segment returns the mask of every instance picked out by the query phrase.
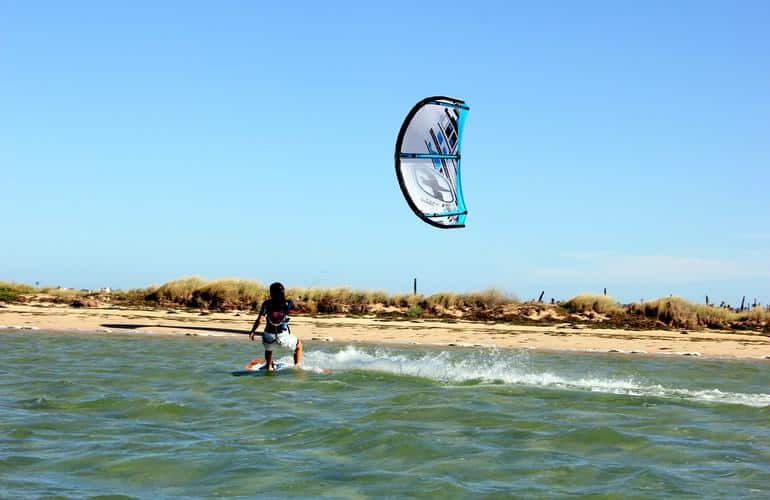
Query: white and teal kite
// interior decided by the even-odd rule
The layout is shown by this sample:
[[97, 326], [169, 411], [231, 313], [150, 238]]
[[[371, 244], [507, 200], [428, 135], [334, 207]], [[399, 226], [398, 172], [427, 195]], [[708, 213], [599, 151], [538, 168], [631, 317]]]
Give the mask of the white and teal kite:
[[401, 190], [414, 213], [424, 221], [439, 228], [464, 228], [467, 211], [461, 189], [460, 165], [461, 157], [460, 150], [464, 121], [469, 108], [463, 100], [442, 96], [433, 96], [421, 100], [409, 112], [398, 134], [395, 151], [395, 167]]

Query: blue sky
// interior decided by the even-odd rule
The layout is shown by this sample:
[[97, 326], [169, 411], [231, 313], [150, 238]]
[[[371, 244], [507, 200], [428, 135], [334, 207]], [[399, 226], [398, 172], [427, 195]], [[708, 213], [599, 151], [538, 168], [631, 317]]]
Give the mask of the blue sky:
[[[770, 63], [770, 6], [765, 2], [445, 2], [441, 6], [398, 1], [369, 6], [360, 2], [0, 2], [0, 279], [77, 287], [141, 287], [184, 276], [237, 277], [302, 286], [332, 286], [407, 291], [416, 276], [422, 292], [478, 290], [493, 286], [527, 299], [539, 294], [559, 298], [604, 289], [623, 302], [674, 294], [693, 299], [738, 302], [743, 294], [770, 303]], [[463, 147], [463, 189], [469, 212], [465, 230], [439, 230], [419, 221], [404, 202], [393, 168], [394, 138], [410, 106], [428, 94], [463, 97], [470, 106]]]

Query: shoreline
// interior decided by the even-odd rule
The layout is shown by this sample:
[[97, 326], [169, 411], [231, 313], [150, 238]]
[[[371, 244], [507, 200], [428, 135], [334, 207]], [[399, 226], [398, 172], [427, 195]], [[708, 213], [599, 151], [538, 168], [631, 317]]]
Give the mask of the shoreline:
[[[395, 320], [370, 317], [326, 316], [292, 316], [291, 327], [300, 339], [314, 342], [420, 345], [437, 347], [530, 349], [540, 351], [567, 352], [597, 354], [608, 353], [647, 356], [687, 356], [711, 359], [770, 360], [770, 336], [754, 332], [679, 330], [637, 330], [602, 328], [600, 324], [584, 325], [557, 324], [548, 326], [519, 325], [497, 322], [422, 320]], [[152, 335], [176, 335], [230, 337], [246, 336], [257, 315], [246, 311], [199, 313], [166, 309], [134, 309], [115, 306], [96, 308], [74, 308], [64, 305], [42, 304], [8, 304], [0, 309], [0, 333], [11, 331], [44, 331], [90, 333], [138, 333]]]

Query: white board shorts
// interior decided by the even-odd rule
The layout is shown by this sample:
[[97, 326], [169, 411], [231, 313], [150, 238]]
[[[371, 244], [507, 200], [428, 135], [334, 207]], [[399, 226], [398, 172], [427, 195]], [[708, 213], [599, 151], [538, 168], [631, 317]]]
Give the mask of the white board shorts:
[[[278, 346], [292, 351], [296, 350], [298, 342], [297, 337], [287, 331], [276, 334], [265, 332], [262, 333], [263, 345], [265, 351], [273, 351], [274, 347]], [[272, 340], [275, 339], [275, 342], [266, 342], [266, 340]]]

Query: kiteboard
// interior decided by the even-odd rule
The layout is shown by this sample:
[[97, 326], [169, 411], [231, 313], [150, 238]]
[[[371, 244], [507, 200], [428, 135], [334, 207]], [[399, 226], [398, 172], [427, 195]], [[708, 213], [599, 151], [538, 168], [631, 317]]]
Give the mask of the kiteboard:
[[[252, 375], [260, 373], [267, 373], [267, 365], [264, 358], [259, 357], [253, 359], [246, 364], [243, 370], [236, 371], [232, 372], [232, 375], [237, 376]], [[272, 371], [276, 372], [291, 368], [291, 364], [278, 361], [279, 362], [273, 362], [274, 370]]]
[[[295, 368], [293, 364], [278, 361], [273, 363], [274, 364], [274, 368], [273, 372], [267, 372], [266, 367], [266, 363], [264, 358], [259, 357], [253, 359], [247, 363], [243, 370], [240, 370], [231, 372], [233, 376], [240, 376], [265, 374], [287, 370]], [[305, 368], [305, 370], [320, 374], [331, 374], [331, 370], [326, 368]]]

